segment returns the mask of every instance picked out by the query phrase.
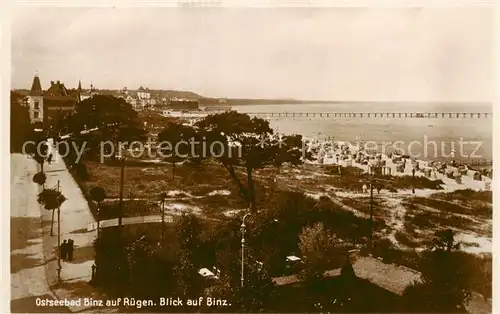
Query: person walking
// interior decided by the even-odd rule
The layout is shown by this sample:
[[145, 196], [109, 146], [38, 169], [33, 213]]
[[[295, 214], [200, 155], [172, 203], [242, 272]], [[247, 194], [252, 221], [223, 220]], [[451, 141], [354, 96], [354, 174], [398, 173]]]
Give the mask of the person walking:
[[68, 261], [72, 261], [73, 259], [74, 245], [74, 241], [71, 239], [69, 239], [68, 242], [68, 251], [67, 249], [68, 258], [67, 256]]
[[60, 258], [64, 261], [68, 260], [67, 259], [68, 245], [67, 240], [64, 240], [62, 244], [60, 246]]

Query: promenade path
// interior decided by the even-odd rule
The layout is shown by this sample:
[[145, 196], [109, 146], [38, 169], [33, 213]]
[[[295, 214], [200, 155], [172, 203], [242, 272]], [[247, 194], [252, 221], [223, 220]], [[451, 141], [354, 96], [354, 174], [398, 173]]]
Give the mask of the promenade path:
[[[57, 263], [55, 260], [50, 270], [50, 278], [49, 282], [53, 285], [55, 294], [60, 298], [76, 299], [83, 298], [103, 299], [88, 282], [91, 280], [91, 267], [94, 262], [94, 253], [93, 242], [97, 235], [95, 231], [87, 231], [87, 225], [95, 221], [87, 202], [82, 192], [67, 168], [62, 158], [56, 150], [51, 139], [49, 139], [49, 152], [53, 154], [53, 162], [49, 165], [45, 164], [44, 169], [47, 175], [47, 180], [46, 187], [57, 187], [58, 180], [61, 193], [68, 199], [61, 205], [61, 242], [66, 239], [72, 239], [74, 242], [74, 260], [66, 262], [62, 261], [61, 279], [61, 283], [57, 283]], [[54, 236], [50, 237], [50, 243], [46, 249], [48, 255], [50, 254], [54, 255], [57, 251], [57, 219], [55, 219], [54, 226]], [[89, 307], [82, 306], [80, 307], [70, 307], [71, 312], [79, 312], [88, 309]], [[44, 234], [50, 235], [50, 222], [44, 228]], [[50, 221], [51, 217], [50, 211], [45, 211], [45, 220]]]
[[51, 256], [46, 257], [44, 253], [44, 237], [42, 227], [43, 214], [36, 200], [39, 189], [38, 185], [32, 182], [32, 177], [37, 171], [37, 165], [35, 161], [22, 154], [11, 154], [11, 175], [10, 179], [11, 189], [11, 234], [11, 269], [11, 312], [17, 313], [50, 312], [69, 312], [68, 308], [63, 307], [51, 308], [41, 308], [36, 306], [36, 298], [54, 300], [58, 299], [50, 289], [46, 274], [46, 265]]
[[93, 310], [84, 306], [59, 309], [55, 308], [37, 307], [35, 303], [36, 296], [41, 295], [48, 298], [65, 299], [74, 300], [84, 298], [105, 299], [88, 284], [91, 278], [91, 267], [94, 262], [94, 254], [93, 241], [96, 236], [96, 232], [87, 230], [88, 225], [95, 222], [87, 203], [79, 187], [68, 170], [62, 158], [55, 149], [49, 139], [49, 152], [53, 154], [53, 163], [44, 165], [44, 171], [47, 175], [46, 188], [56, 188], [58, 181], [61, 192], [67, 199], [61, 207], [61, 213], [60, 222], [61, 242], [65, 239], [74, 239], [74, 260], [66, 262], [61, 261], [61, 283], [58, 282], [57, 271], [57, 254], [58, 250], [57, 235], [57, 209], [54, 219], [54, 236], [50, 235], [52, 212], [46, 210], [37, 203], [37, 194], [42, 190], [32, 180], [33, 175], [40, 170], [35, 161], [24, 155], [12, 155], [12, 169], [11, 182], [12, 188], [11, 201], [12, 205], [11, 210], [12, 233], [17, 242], [11, 239], [12, 281], [12, 312], [19, 312], [77, 312]]

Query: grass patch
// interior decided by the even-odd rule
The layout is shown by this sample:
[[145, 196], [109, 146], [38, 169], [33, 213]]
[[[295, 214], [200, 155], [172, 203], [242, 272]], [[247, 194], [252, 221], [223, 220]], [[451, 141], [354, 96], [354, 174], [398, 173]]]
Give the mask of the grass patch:
[[[375, 257], [379, 257], [383, 259], [384, 263], [393, 263], [398, 265], [402, 265], [413, 269], [417, 269], [420, 256], [416, 251], [412, 250], [401, 250], [395, 247], [391, 240], [384, 238], [373, 241], [375, 242], [373, 247], [372, 254]], [[360, 253], [365, 256], [371, 253], [367, 250], [362, 250]]]
[[492, 191], [475, 191], [471, 189], [461, 189], [463, 190], [458, 190], [448, 193], [437, 193], [433, 195], [434, 197], [445, 200], [454, 201], [458, 201], [466, 203], [473, 201], [480, 201], [492, 204]]
[[461, 214], [469, 215], [487, 219], [492, 219], [492, 205], [481, 201], [476, 202], [472, 200], [466, 202], [474, 207], [468, 207], [462, 200], [462, 204], [451, 201], [440, 199], [420, 197], [415, 197], [412, 201], [413, 203], [418, 204], [429, 207], [445, 212]]
[[395, 239], [401, 244], [408, 247], [412, 248], [416, 248], [419, 244], [419, 242], [412, 239], [406, 234], [400, 231], [397, 231], [395, 235]]
[[[368, 214], [370, 213], [370, 197], [362, 197], [358, 198], [342, 198], [342, 203], [355, 209], [363, 213]], [[386, 211], [385, 210], [386, 201], [382, 199], [374, 197], [373, 200], [373, 213], [375, 217], [386, 216], [380, 214]]]
[[197, 205], [211, 208], [221, 211], [228, 209], [243, 209], [247, 207], [246, 203], [240, 198], [242, 197], [231, 195], [214, 195], [206, 196], [201, 198], [193, 199], [192, 202]]
[[429, 229], [435, 230], [443, 228], [449, 228], [462, 230], [475, 232], [481, 235], [487, 236], [487, 230], [484, 230], [483, 226], [479, 225], [473, 221], [464, 217], [450, 214], [446, 212], [431, 211], [427, 210], [419, 204], [413, 203], [413, 204], [409, 201], [403, 201], [402, 205], [407, 209], [405, 219], [409, 225], [410, 224], [420, 229], [428, 231]]
[[[124, 183], [124, 195], [129, 195], [133, 194], [135, 197], [148, 198], [170, 190], [183, 190], [193, 194], [200, 194], [200, 185], [204, 193], [208, 190], [207, 186], [211, 186], [212, 190], [217, 189], [227, 189], [232, 188], [232, 183], [226, 171], [219, 165], [208, 163], [201, 168], [196, 168], [185, 165], [178, 165], [175, 169], [175, 177], [172, 178], [172, 165], [159, 165], [152, 163], [136, 162], [132, 161], [126, 163], [124, 172], [125, 176]], [[120, 165], [106, 164], [90, 161], [86, 163], [91, 178], [83, 184], [90, 186], [102, 186], [106, 191], [108, 198], [119, 198], [120, 169]]]

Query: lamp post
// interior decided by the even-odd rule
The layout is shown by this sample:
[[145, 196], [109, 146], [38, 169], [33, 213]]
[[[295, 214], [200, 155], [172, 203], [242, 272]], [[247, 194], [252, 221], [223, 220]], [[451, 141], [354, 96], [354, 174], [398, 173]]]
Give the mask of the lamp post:
[[372, 251], [373, 245], [372, 240], [373, 242], [373, 175], [370, 181], [370, 227], [369, 244], [370, 252]]
[[[62, 268], [61, 261], [61, 234], [60, 225], [61, 227], [60, 220], [60, 204], [58, 207], [58, 251], [58, 265], [57, 269], [58, 277], [58, 282], [62, 281], [61, 280], [61, 272]], [[60, 182], [58, 179], [57, 184], [57, 190], [59, 193], [60, 187]]]
[[100, 203], [97, 209], [97, 238], [99, 238], [100, 230], [100, 216], [101, 206]]
[[[117, 237], [119, 241], [120, 245], [123, 245], [123, 240], [122, 236], [123, 228], [122, 220], [123, 216], [123, 200], [124, 178], [124, 171], [126, 158], [120, 155], [118, 157], [121, 161], [120, 184], [119, 206], [118, 229], [118, 233]], [[121, 259], [117, 265], [116, 274], [118, 293], [121, 297], [123, 292], [121, 278], [123, 274], [123, 268], [122, 270], [123, 265]], [[120, 253], [122, 254], [125, 252], [121, 251]], [[125, 249], [122, 246], [121, 250]]]
[[242, 219], [241, 230], [241, 236], [242, 234], [241, 243], [241, 287], [245, 286], [244, 285], [244, 260], [245, 254], [244, 256], [245, 242], [245, 230], [246, 226], [245, 224], [245, 220], [247, 216], [251, 215], [251, 213], [248, 213], [244, 215]]
[[119, 204], [119, 216], [118, 223], [120, 230], [122, 226], [123, 208], [123, 197], [124, 177], [124, 171], [126, 158], [121, 156], [119, 156], [119, 157], [121, 161], [120, 183], [120, 187]]

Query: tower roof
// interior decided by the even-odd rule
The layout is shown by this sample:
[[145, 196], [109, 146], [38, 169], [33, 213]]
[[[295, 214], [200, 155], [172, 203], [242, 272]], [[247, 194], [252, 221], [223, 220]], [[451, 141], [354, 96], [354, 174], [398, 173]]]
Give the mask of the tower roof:
[[82, 90], [81, 83], [81, 82], [79, 79], [78, 90], [81, 91]]
[[32, 96], [42, 96], [43, 92], [41, 86], [40, 80], [38, 76], [39, 75], [35, 75], [32, 85], [31, 90], [29, 95]]

